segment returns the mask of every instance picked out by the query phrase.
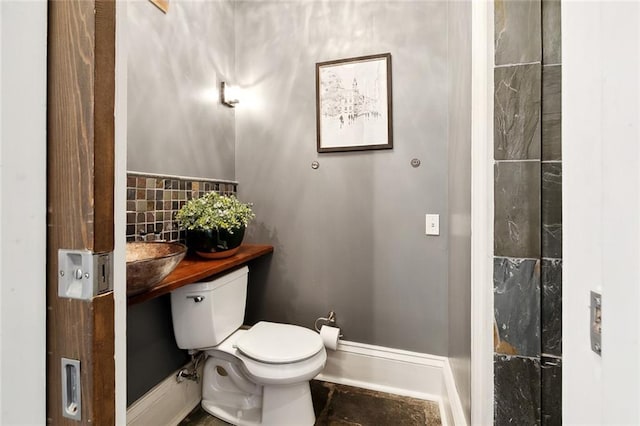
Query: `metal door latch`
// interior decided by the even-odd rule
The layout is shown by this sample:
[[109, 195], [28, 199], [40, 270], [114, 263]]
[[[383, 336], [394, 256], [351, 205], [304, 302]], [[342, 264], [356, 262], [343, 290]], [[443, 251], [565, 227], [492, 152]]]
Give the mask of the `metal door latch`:
[[87, 250], [71, 250], [59, 249], [58, 254], [58, 297], [88, 300], [98, 295], [113, 290], [113, 252], [99, 253], [95, 254]]
[[601, 355], [601, 351], [602, 315], [602, 298], [601, 294], [591, 291], [590, 318], [590, 328], [591, 348], [596, 354]]

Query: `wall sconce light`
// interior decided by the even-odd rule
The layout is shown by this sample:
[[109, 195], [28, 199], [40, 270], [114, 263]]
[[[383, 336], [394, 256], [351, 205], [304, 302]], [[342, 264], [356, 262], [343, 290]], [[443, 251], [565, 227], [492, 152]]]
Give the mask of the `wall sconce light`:
[[227, 85], [224, 81], [221, 84], [221, 100], [222, 104], [232, 108], [239, 103], [238, 95], [238, 91], [237, 87]]

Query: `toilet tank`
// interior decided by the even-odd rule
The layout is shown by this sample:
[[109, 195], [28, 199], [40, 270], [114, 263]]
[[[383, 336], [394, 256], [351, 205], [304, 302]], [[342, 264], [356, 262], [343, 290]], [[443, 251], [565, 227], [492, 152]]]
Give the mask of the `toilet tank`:
[[181, 287], [171, 293], [171, 306], [174, 332], [178, 347], [182, 349], [201, 349], [218, 345], [243, 324], [245, 311], [248, 274], [248, 269], [246, 266], [210, 281], [199, 282]]

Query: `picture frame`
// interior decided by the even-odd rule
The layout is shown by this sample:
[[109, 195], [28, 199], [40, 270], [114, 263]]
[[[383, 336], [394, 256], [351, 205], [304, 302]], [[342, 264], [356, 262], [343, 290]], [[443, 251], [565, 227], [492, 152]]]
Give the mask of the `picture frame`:
[[392, 70], [390, 53], [385, 53], [316, 63], [316, 111], [317, 133], [317, 153], [323, 153], [389, 149], [393, 149], [392, 114]]

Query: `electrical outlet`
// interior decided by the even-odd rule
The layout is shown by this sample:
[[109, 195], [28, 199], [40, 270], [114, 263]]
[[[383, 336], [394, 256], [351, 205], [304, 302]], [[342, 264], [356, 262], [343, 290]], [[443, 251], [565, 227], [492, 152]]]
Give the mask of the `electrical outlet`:
[[439, 214], [426, 214], [425, 234], [428, 235], [434, 235], [436, 236], [440, 234], [439, 231]]

